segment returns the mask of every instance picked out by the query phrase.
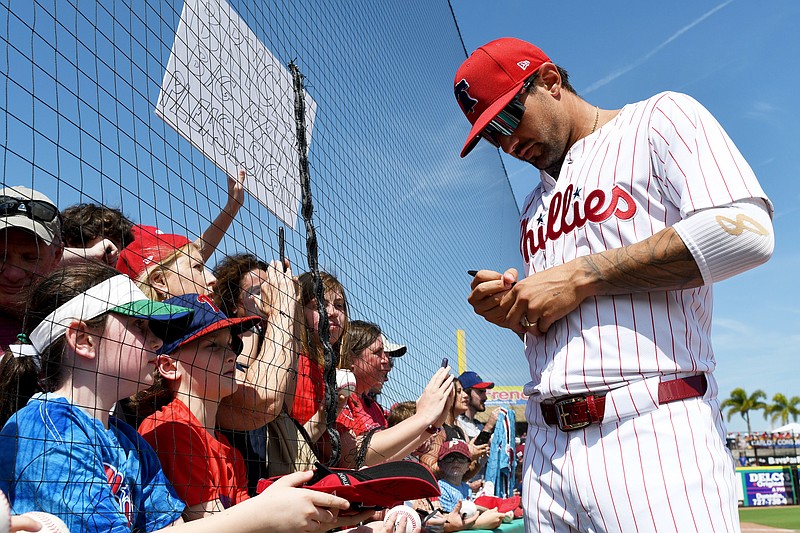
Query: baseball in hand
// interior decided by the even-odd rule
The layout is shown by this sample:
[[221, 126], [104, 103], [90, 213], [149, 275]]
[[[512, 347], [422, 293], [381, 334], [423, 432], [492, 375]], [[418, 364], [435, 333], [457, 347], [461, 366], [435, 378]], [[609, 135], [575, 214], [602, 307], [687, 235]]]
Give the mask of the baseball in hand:
[[462, 500], [461, 505], [461, 509], [460, 513], [463, 519], [471, 518], [477, 511], [477, 507], [475, 503], [470, 500]]
[[391, 530], [397, 532], [397, 523], [401, 517], [405, 516], [407, 520], [406, 521], [405, 532], [401, 531], [397, 533], [410, 533], [419, 532], [421, 529], [421, 523], [419, 515], [413, 508], [405, 505], [398, 505], [387, 511], [384, 523], [387, 526], [393, 526]]
[[11, 513], [10, 505], [4, 493], [0, 490], [0, 533], [9, 533], [10, 529]]
[[336, 374], [337, 389], [339, 394], [344, 396], [348, 396], [354, 392], [356, 388], [356, 378], [352, 371], [345, 369], [337, 369]]
[[22, 515], [33, 519], [41, 524], [42, 526], [38, 533], [70, 533], [70, 531], [62, 520], [56, 516], [45, 512], [29, 512]]

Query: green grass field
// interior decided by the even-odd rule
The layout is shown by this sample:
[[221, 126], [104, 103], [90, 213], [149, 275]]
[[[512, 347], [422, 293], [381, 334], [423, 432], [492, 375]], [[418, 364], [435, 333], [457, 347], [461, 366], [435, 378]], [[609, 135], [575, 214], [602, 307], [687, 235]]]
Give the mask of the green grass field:
[[750, 508], [743, 508], [739, 510], [740, 521], [754, 523], [779, 528], [800, 530], [800, 507], [795, 506], [789, 507], [772, 507]]

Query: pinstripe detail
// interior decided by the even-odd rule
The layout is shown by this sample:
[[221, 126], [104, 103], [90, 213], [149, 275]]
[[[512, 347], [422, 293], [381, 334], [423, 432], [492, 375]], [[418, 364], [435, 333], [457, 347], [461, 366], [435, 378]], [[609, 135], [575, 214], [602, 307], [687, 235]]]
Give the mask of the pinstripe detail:
[[[721, 532], [738, 531], [732, 462], [724, 444], [724, 428], [716, 398], [717, 386], [710, 374], [707, 397], [658, 406], [653, 386], [632, 386], [645, 378], [688, 372], [712, 373], [716, 364], [710, 341], [712, 298], [711, 286], [692, 289], [589, 298], [541, 337], [526, 336], [526, 352], [535, 393], [527, 411], [529, 430], [523, 486], [527, 520], [526, 531]], [[696, 211], [751, 197], [767, 198], [746, 162], [715, 119], [689, 96], [664, 92], [648, 100], [625, 107], [614, 120], [570, 148], [558, 182], [543, 173], [542, 182], [525, 200], [520, 222], [520, 249], [529, 275], [582, 256], [642, 241]], [[536, 401], [567, 395], [621, 388], [606, 399], [606, 423], [568, 434], [544, 425]]]

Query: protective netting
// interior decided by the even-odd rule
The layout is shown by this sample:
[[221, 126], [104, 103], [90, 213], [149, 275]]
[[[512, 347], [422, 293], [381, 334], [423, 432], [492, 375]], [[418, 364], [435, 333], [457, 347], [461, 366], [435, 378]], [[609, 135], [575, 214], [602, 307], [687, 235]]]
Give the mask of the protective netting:
[[[40, 1], [0, 3], [0, 116], [3, 187], [23, 186], [43, 193], [61, 209], [85, 202], [118, 208], [133, 222], [195, 240], [213, 227], [230, 204], [228, 178], [245, 167], [247, 190], [241, 207], [216, 248], [207, 238], [203, 252], [213, 252], [205, 263], [210, 270], [228, 255], [249, 253], [266, 262], [279, 259], [278, 228], [286, 228], [285, 252], [295, 276], [309, 269], [305, 231], [300, 211], [300, 190], [290, 62], [296, 64], [305, 84], [309, 174], [320, 271], [335, 274], [345, 291], [349, 319], [378, 323], [388, 339], [408, 346], [408, 353], [396, 361], [378, 401], [387, 408], [397, 401], [416, 399], [445, 356], [457, 367], [456, 330], [465, 330], [468, 366], [495, 382], [521, 386], [527, 379], [518, 339], [475, 316], [466, 300], [470, 269], [519, 267], [517, 221], [519, 213], [498, 154], [490, 146], [480, 146], [468, 160], [457, 157], [468, 127], [451, 94], [453, 72], [466, 56], [450, 7], [445, 2], [306, 2], [214, 0], [116, 2]], [[290, 369], [279, 385], [295, 380]], [[273, 301], [270, 319], [281, 311]]]

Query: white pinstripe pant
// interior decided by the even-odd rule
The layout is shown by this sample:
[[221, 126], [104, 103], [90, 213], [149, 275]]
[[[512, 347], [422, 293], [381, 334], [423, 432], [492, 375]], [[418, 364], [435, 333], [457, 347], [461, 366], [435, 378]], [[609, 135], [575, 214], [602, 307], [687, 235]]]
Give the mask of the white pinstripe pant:
[[526, 532], [689, 532], [719, 533], [740, 531], [736, 498], [733, 461], [725, 443], [725, 431], [716, 399], [693, 398], [660, 406], [655, 410], [637, 417], [589, 427], [568, 433], [544, 424], [538, 402], [529, 401], [527, 417], [529, 425], [524, 460], [523, 486]]

